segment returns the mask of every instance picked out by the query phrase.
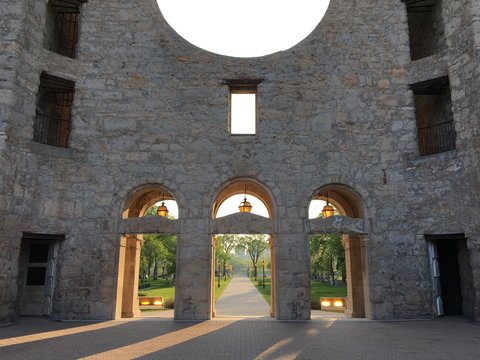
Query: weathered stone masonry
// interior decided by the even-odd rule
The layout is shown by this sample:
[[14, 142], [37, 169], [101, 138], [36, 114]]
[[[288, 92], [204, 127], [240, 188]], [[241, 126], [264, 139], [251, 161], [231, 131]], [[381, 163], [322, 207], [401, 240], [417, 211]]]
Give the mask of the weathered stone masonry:
[[[214, 55], [188, 44], [167, 25], [154, 1], [90, 0], [81, 6], [80, 34], [76, 58], [68, 58], [45, 49], [46, 0], [0, 1], [0, 322], [13, 321], [21, 312], [21, 273], [19, 263], [23, 233], [64, 234], [66, 239], [58, 243], [51, 317], [63, 319], [109, 319], [118, 315], [117, 294], [120, 244], [126, 228], [122, 215], [133, 194], [144, 186], [161, 186], [179, 202], [180, 218], [172, 227], [178, 235], [176, 319], [210, 319], [211, 243], [213, 201], [223, 185], [239, 177], [263, 184], [273, 199], [274, 209], [272, 220], [276, 269], [276, 319], [309, 319], [308, 233], [312, 231], [331, 231], [333, 224], [308, 224], [308, 203], [323, 188], [339, 186], [356, 194], [358, 209], [349, 211], [366, 227], [361, 239], [352, 238], [352, 251], [363, 251], [365, 316], [375, 319], [422, 318], [435, 316], [433, 280], [425, 235], [464, 234], [467, 240], [461, 251], [461, 272], [469, 281], [468, 289], [463, 289], [465, 315], [480, 320], [480, 153], [480, 102], [480, 2], [476, 0], [443, 0], [440, 5], [446, 45], [433, 54], [411, 62], [406, 5], [399, 0], [332, 0], [325, 18], [311, 35], [290, 50], [259, 58], [239, 59]], [[418, 155], [414, 97], [409, 85], [448, 75], [456, 137], [456, 149], [427, 156]], [[68, 149], [33, 142], [33, 124], [41, 72], [76, 82]], [[228, 134], [228, 89], [223, 79], [264, 79], [258, 86], [258, 120], [256, 137], [233, 137]]]

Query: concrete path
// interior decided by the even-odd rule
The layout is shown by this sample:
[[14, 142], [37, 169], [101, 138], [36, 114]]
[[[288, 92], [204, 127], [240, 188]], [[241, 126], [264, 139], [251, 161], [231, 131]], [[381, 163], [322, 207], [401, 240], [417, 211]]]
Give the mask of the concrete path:
[[235, 275], [216, 303], [216, 317], [269, 317], [270, 310], [270, 306], [254, 286], [249, 278], [241, 275]]

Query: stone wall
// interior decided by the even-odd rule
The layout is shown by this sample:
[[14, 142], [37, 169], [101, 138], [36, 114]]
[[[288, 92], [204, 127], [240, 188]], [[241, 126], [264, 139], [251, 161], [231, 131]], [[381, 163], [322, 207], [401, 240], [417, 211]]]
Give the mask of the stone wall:
[[[347, 185], [362, 197], [364, 217], [371, 225], [365, 239], [367, 245], [371, 316], [376, 319], [432, 317], [432, 287], [424, 234], [466, 233], [476, 293], [475, 316], [480, 319], [480, 286], [479, 171], [478, 108], [479, 82], [477, 17], [480, 9], [467, 1], [443, 1], [446, 51], [411, 63], [405, 4], [388, 0], [333, 0], [323, 21], [309, 37], [290, 50], [260, 58], [241, 59], [218, 56], [195, 48], [177, 35], [163, 19], [155, 1], [91, 0], [82, 6], [81, 31], [77, 59], [64, 58], [42, 48], [46, 1], [21, 0], [13, 2], [0, 1], [2, 43], [8, 56], [0, 55], [1, 84], [0, 161], [2, 172], [0, 191], [1, 236], [0, 250], [0, 319], [15, 317], [17, 260], [22, 231], [67, 234], [60, 248], [53, 316], [60, 318], [105, 319], [114, 317], [121, 212], [133, 191], [145, 184], [161, 184], [170, 190], [179, 203], [181, 221], [179, 240], [176, 318], [181, 319], [204, 319], [209, 317], [210, 247], [209, 221], [215, 194], [224, 183], [239, 176], [254, 179], [267, 186], [275, 199], [277, 302], [277, 319], [305, 319], [309, 318], [308, 234], [305, 228], [309, 200], [322, 185], [334, 183]], [[449, 75], [457, 140], [456, 150], [424, 157], [418, 156], [414, 102], [409, 84], [444, 75]], [[76, 81], [70, 149], [55, 148], [32, 142], [36, 95], [41, 71]], [[221, 80], [234, 78], [264, 78], [258, 89], [258, 129], [256, 137], [233, 137], [228, 134], [228, 89]]]

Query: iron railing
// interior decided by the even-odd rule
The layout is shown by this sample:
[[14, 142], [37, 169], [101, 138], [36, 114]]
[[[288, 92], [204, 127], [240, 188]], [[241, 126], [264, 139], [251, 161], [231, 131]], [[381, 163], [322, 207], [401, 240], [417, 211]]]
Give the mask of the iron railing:
[[71, 58], [75, 58], [76, 52], [76, 46], [78, 39], [78, 26], [79, 12], [70, 12], [68, 13], [57, 13], [55, 17], [55, 30], [53, 34], [51, 51], [53, 51], [61, 55], [66, 56]]
[[70, 119], [66, 119], [44, 115], [38, 114], [35, 119], [34, 134], [33, 141], [54, 146], [68, 148], [68, 143], [71, 125]]
[[418, 134], [419, 150], [421, 155], [433, 154], [455, 149], [455, 145], [456, 135], [453, 120], [425, 127], [418, 129]]

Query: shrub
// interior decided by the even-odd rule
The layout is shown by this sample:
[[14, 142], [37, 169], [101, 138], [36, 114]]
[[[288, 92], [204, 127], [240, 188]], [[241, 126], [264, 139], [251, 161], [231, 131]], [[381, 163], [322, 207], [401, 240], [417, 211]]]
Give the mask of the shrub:
[[172, 298], [168, 298], [164, 300], [164, 308], [171, 309], [175, 308], [174, 307], [174, 299]]
[[147, 296], [147, 293], [145, 292], [138, 292], [138, 296], [141, 297]]

